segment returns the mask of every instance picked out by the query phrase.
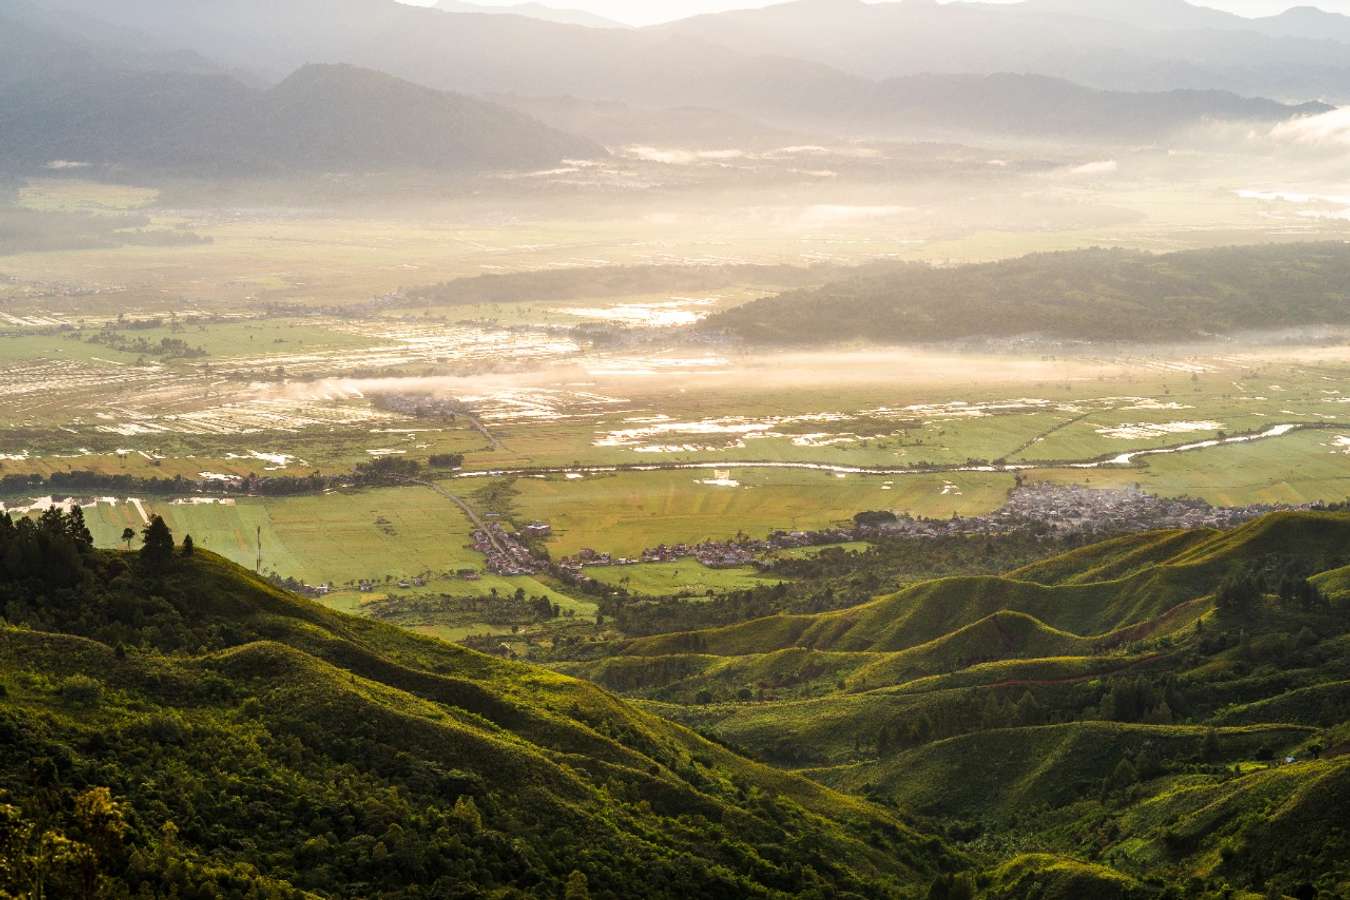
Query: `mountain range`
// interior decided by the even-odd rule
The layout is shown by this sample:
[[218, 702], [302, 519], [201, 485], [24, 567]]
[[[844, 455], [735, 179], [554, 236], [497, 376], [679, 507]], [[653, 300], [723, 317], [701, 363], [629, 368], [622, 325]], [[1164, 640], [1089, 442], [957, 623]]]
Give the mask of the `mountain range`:
[[454, 13], [501, 15], [515, 15], [562, 24], [599, 28], [628, 28], [625, 24], [581, 10], [551, 7], [538, 3], [525, 3], [502, 6], [492, 6], [467, 2], [463, 0], [439, 0], [433, 5], [439, 10]]
[[343, 65], [310, 65], [266, 91], [249, 87], [225, 75], [128, 71], [91, 65], [62, 79], [42, 79], [0, 88], [0, 157], [11, 165], [32, 169], [58, 159], [100, 167], [204, 175], [239, 175], [309, 171], [369, 172], [396, 168], [458, 172], [552, 165], [566, 157], [594, 158], [605, 154], [597, 144], [554, 130], [518, 112], [479, 99], [425, 88], [385, 74]]
[[[1175, 28], [1143, 28], [1122, 20], [1129, 3], [1103, 3], [1089, 14], [1040, 5], [942, 4], [913, 0], [869, 5], [851, 0], [806, 0], [756, 10], [697, 17], [649, 29], [591, 28], [516, 15], [480, 15], [408, 6], [389, 0], [239, 0], [229, 5], [140, 0], [119, 4], [115, 18], [96, 0], [0, 0], [0, 13], [103, 45], [126, 44], [196, 54], [240, 79], [275, 83], [307, 63], [346, 63], [385, 72], [435, 89], [477, 95], [569, 97], [653, 109], [698, 107], [752, 118], [772, 127], [868, 136], [908, 136], [937, 122], [961, 128], [963, 118], [981, 128], [997, 126], [989, 111], [966, 109], [972, 103], [1002, 108], [1010, 97], [998, 93], [1013, 75], [1045, 78], [1022, 83], [1011, 98], [1022, 112], [1004, 117], [1027, 133], [1076, 134], [1106, 122], [1137, 140], [1153, 141], [1170, 132], [1177, 119], [1270, 118], [1317, 110], [1301, 103], [1350, 95], [1350, 58], [1345, 44], [1232, 27], [1191, 28], [1188, 17], [1210, 17], [1179, 0], [1160, 7], [1186, 14]], [[1094, 98], [1101, 108], [1081, 122], [1055, 122], [1066, 91]], [[1086, 93], [1087, 88], [1125, 93], [1158, 92], [1164, 96], [1142, 100]], [[1288, 111], [1262, 101], [1240, 101], [1231, 94], [1295, 101]], [[1145, 108], [1187, 106], [1185, 116], [1167, 113], [1153, 119]], [[1179, 104], [1173, 90], [1199, 91]], [[971, 81], [975, 76], [998, 76], [994, 82]]]
[[857, 75], [877, 79], [929, 73], [991, 74], [1001, 72], [1034, 72], [1116, 90], [1216, 89], [1281, 98], [1338, 100], [1350, 91], [1350, 61], [1344, 41], [1350, 40], [1350, 17], [1305, 8], [1268, 19], [1248, 19], [1177, 0], [1090, 0], [1085, 4], [1063, 0], [1031, 0], [1021, 3], [941, 3], [931, 0], [867, 4], [861, 0], [797, 0], [764, 8], [697, 16], [659, 27], [660, 33], [713, 43], [729, 49], [756, 47], [756, 52], [821, 63]]

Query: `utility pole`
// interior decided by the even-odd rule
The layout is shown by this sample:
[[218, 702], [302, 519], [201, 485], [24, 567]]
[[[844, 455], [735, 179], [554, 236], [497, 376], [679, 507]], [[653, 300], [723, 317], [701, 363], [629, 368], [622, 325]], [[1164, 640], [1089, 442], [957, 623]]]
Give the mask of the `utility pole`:
[[263, 557], [261, 537], [261, 526], [258, 524], [256, 533], [257, 537], [257, 558], [255, 568], [255, 573], [260, 574]]

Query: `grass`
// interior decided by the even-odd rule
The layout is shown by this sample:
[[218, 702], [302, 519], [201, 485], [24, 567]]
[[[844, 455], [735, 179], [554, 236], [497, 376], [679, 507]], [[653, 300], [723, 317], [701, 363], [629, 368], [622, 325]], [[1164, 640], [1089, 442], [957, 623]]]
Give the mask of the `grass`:
[[1345, 464], [1346, 457], [1331, 446], [1331, 441], [1340, 431], [1316, 431], [1297, 432], [1277, 439], [1213, 448], [1191, 453], [1146, 457], [1144, 467], [1121, 470], [1036, 470], [1030, 478], [1065, 483], [1078, 483], [1101, 488], [1137, 485], [1148, 492], [1166, 496], [1193, 496], [1215, 505], [1274, 504], [1302, 504], [1320, 501], [1338, 501], [1350, 496], [1350, 468]]
[[873, 545], [864, 541], [854, 541], [822, 546], [804, 547], [775, 551], [774, 556], [778, 558], [789, 559], [807, 559], [814, 558], [827, 551], [837, 551], [847, 553], [864, 553]]
[[[915, 881], [947, 851], [938, 843], [919, 853], [919, 837], [889, 811], [804, 779], [753, 763], [580, 681], [523, 665], [496, 660], [395, 628], [345, 616], [278, 591], [205, 551], [157, 576], [153, 602], [141, 585], [130, 589], [111, 628], [140, 628], [141, 604], [159, 604], [158, 620], [214, 636], [192, 653], [161, 654], [148, 642], [125, 654], [82, 636], [0, 625], [0, 681], [7, 689], [6, 715], [25, 741], [68, 747], [67, 764], [113, 779], [119, 803], [161, 821], [192, 818], [182, 790], [160, 795], [153, 770], [204, 771], [208, 758], [233, 742], [235, 751], [215, 760], [216, 786], [194, 793], [197, 811], [213, 824], [210, 840], [185, 828], [184, 851], [255, 865], [274, 875], [296, 877], [290, 858], [251, 851], [286, 833], [293, 848], [299, 823], [288, 818], [292, 803], [329, 793], [337, 769], [347, 797], [407, 794], [447, 812], [455, 797], [471, 792], [490, 804], [484, 827], [510, 833], [519, 849], [559, 827], [583, 843], [584, 832], [638, 857], [655, 848], [687, 848], [689, 853], [671, 853], [686, 884], [706, 847], [724, 847], [719, 836], [705, 841], [686, 828], [664, 830], [662, 823], [686, 812], [733, 829], [725, 835], [763, 846], [806, 834], [831, 853], [834, 878]], [[746, 801], [744, 787], [793, 810], [790, 833]], [[265, 794], [288, 799], [242, 816], [228, 812], [221, 789], [237, 798]], [[104, 702], [83, 707], [63, 697], [61, 687], [77, 678]], [[177, 736], [146, 752], [155, 721], [177, 723]], [[297, 752], [273, 753], [282, 744], [254, 739], [269, 732], [290, 735]], [[637, 789], [645, 803], [612, 797], [619, 778]], [[248, 821], [250, 841], [218, 838]], [[20, 788], [13, 766], [0, 765], [4, 786]], [[580, 843], [558, 876], [583, 863]], [[614, 878], [597, 870], [593, 885]], [[96, 731], [106, 738], [94, 744], [84, 738]], [[648, 860], [661, 866], [662, 850]]]
[[1021, 854], [995, 868], [988, 876], [990, 882], [985, 895], [992, 900], [1023, 897], [1032, 892], [1044, 900], [1074, 900], [1081, 897], [1091, 897], [1095, 900], [1129, 900], [1151, 896], [1151, 892], [1138, 882], [1109, 867], [1046, 854]]
[[[1198, 760], [1207, 729], [1203, 727], [1135, 725], [1105, 722], [1082, 722], [1011, 730], [993, 730], [947, 739], [899, 754], [892, 759], [834, 770], [822, 775], [823, 780], [838, 787], [858, 789], [863, 783], [878, 784], [888, 795], [902, 798], [913, 810], [961, 817], [978, 811], [1005, 817], [1039, 805], [1062, 806], [1099, 787], [1126, 754], [1134, 754], [1147, 743], [1166, 759]], [[1218, 729], [1221, 759], [1227, 763], [1254, 758], [1259, 748], [1270, 745], [1282, 748], [1296, 746], [1316, 732], [1295, 726], [1263, 725]]]
[[[337, 589], [323, 600], [330, 607], [349, 613], [361, 613], [365, 604], [377, 599], [428, 594], [479, 597], [512, 595], [521, 588], [531, 597], [542, 596], [581, 619], [593, 619], [597, 607], [533, 576], [497, 576], [483, 571], [484, 559], [468, 546], [471, 527], [458, 509], [432, 490], [410, 487], [377, 489], [288, 498], [239, 498], [234, 505], [208, 504], [192, 505], [143, 500], [147, 515], [162, 515], [177, 536], [191, 534], [195, 543], [251, 570], [256, 564], [258, 528], [263, 542], [263, 571], [313, 584], [331, 583]], [[120, 547], [122, 530], [129, 527], [138, 532], [144, 523], [133, 504], [101, 504], [85, 513], [99, 547]], [[487, 624], [473, 627], [430, 632], [447, 640], [492, 631]], [[470, 583], [445, 574], [468, 568], [481, 573], [480, 579]], [[429, 574], [426, 586], [399, 588], [398, 581]], [[375, 585], [371, 593], [357, 593], [353, 583], [367, 579]]]
[[[425, 488], [384, 488], [309, 496], [277, 498], [239, 498], [234, 505], [178, 505], [155, 500], [143, 501], [148, 515], [161, 514], [177, 536], [191, 534], [196, 544], [252, 569], [257, 557], [257, 535], [261, 527], [263, 569], [312, 583], [331, 582], [339, 586], [362, 578], [377, 581], [469, 568], [482, 569], [482, 557], [467, 547], [471, 527], [460, 511], [437, 493]], [[100, 546], [117, 546], [123, 527], [140, 528], [140, 517], [133, 506], [100, 504], [88, 519]]]
[[853, 674], [849, 681], [850, 689], [864, 689], [870, 686], [897, 684], [914, 677], [966, 668], [973, 663], [997, 657], [1003, 660], [1088, 655], [1093, 649], [1093, 641], [1048, 626], [1031, 616], [1022, 613], [1000, 610], [983, 619], [922, 644], [894, 653], [890, 653]]
[[1211, 531], [1194, 529], [1173, 531], [1143, 532], [1089, 545], [1081, 549], [1039, 561], [1010, 573], [1013, 578], [1049, 585], [1065, 583], [1083, 584], [1124, 577], [1172, 558], [1179, 552], [1194, 544], [1208, 542], [1216, 533]]
[[[189, 321], [178, 327], [124, 329], [120, 333], [131, 339], [142, 338], [151, 343], [158, 343], [162, 338], [181, 339], [194, 348], [200, 347], [208, 353], [207, 358], [192, 360], [192, 364], [212, 363], [232, 357], [260, 357], [334, 352], [368, 348], [384, 342], [334, 327], [338, 323], [307, 320], [268, 318], [235, 322], [196, 324]], [[95, 350], [107, 349], [93, 344]]]
[[[695, 647], [701, 652], [730, 656], [769, 652], [790, 646], [849, 651], [898, 651], [936, 640], [1000, 612], [1016, 612], [1040, 620], [1041, 625], [1082, 638], [1098, 638], [1104, 645], [1174, 630], [1189, 624], [1202, 610], [1187, 603], [1210, 592], [1225, 572], [1245, 561], [1279, 553], [1315, 561], [1340, 552], [1350, 531], [1350, 516], [1343, 513], [1300, 512], [1271, 514], [1227, 533], [1202, 532], [1204, 539], [1192, 542], [1163, 538], [1169, 554], [1145, 568], [1130, 567], [1130, 574], [1112, 580], [1042, 584], [1010, 577], [981, 576], [950, 578], [923, 582], [855, 607], [813, 615], [778, 615], [690, 634], [660, 635], [631, 642], [625, 652], [641, 655], [659, 655]], [[1067, 559], [1107, 557], [1114, 553], [1129, 557], [1136, 551], [1134, 541], [1112, 541], [1104, 549], [1073, 552]], [[1052, 561], [1035, 568], [1053, 572], [1064, 564]]]
[[[779, 615], [696, 633], [701, 649], [721, 656], [760, 653], [789, 646], [848, 651], [892, 652], [907, 649], [939, 639], [1004, 611], [1025, 614], [1017, 623], [1029, 623], [1034, 643], [1057, 632], [1072, 632], [1050, 640], [1049, 644], [1080, 638], [1102, 638], [1118, 628], [1147, 621], [1180, 603], [1185, 594], [1175, 587], [1163, 593], [1150, 574], [1139, 579], [1091, 585], [1048, 586], [989, 576], [956, 577], [921, 583], [862, 605], [815, 615]], [[681, 634], [640, 639], [630, 646], [629, 653], [660, 655], [686, 642]], [[1003, 634], [1008, 623], [988, 618], [989, 637]]]
[[874, 659], [870, 654], [829, 653], [794, 648], [756, 656], [722, 657], [693, 653], [676, 654], [660, 657], [612, 656], [590, 662], [559, 664], [559, 669], [629, 695], [685, 704], [694, 703], [705, 690], [715, 699], [724, 701], [735, 697], [741, 689], [772, 686], [776, 693], [813, 694], [832, 691], [841, 677]]
[[711, 569], [692, 559], [664, 563], [647, 563], [629, 566], [589, 567], [585, 570], [586, 574], [605, 585], [616, 588], [622, 588], [633, 594], [644, 596], [698, 595], [743, 590], [779, 583], [779, 579], [762, 577], [754, 567], [741, 567], [726, 569]]
[[[740, 530], [759, 538], [776, 529], [817, 529], [846, 521], [863, 509], [898, 508], [935, 516], [989, 511], [1002, 504], [1012, 476], [971, 473], [942, 478], [924, 477], [893, 479], [871, 476], [836, 477], [830, 474], [805, 471], [737, 470], [731, 474], [740, 487], [718, 487], [700, 483], [714, 473], [685, 471], [612, 474], [571, 481], [559, 478], [518, 480], [516, 505], [525, 517], [551, 522], [555, 531], [549, 547], [555, 555], [569, 555], [587, 547], [630, 556], [662, 543], [696, 542], [711, 538], [731, 538]], [[961, 494], [941, 493], [947, 480], [958, 484]], [[893, 481], [893, 489], [885, 492], [886, 481]]]
[[[1013, 578], [965, 577], [923, 582], [857, 607], [813, 615], [776, 615], [719, 628], [635, 638], [614, 646], [607, 657], [564, 664], [566, 670], [652, 704], [651, 708], [779, 764], [818, 767], [817, 776], [852, 790], [880, 791], [925, 813], [962, 817], [996, 807], [1004, 812], [1062, 806], [1110, 776], [1124, 751], [1150, 745], [1168, 759], [1190, 760], [1209, 726], [1220, 726], [1229, 764], [1261, 766], [1271, 754], [1302, 745], [1346, 716], [1346, 683], [1328, 674], [1345, 654], [1343, 612], [1308, 613], [1268, 603], [1238, 622], [1214, 610], [1211, 592], [1227, 571], [1250, 560], [1299, 557], [1315, 563], [1343, 553], [1350, 515], [1306, 512], [1271, 515], [1232, 531], [1156, 532], [1105, 541], [1023, 568]], [[1114, 684], [1152, 684], [1179, 712], [1158, 713], [1168, 727], [1111, 722], [1103, 696]], [[912, 726], [922, 721], [938, 730], [918, 748], [893, 757], [877, 751], [880, 728]], [[1250, 650], [1236, 647], [1238, 625], [1252, 636]], [[1069, 719], [1060, 729], [1009, 727]], [[1029, 695], [1035, 697], [1030, 721], [1016, 707]], [[976, 780], [967, 795], [942, 786]], [[948, 753], [925, 770], [923, 752]], [[1199, 651], [1204, 634], [1225, 642]], [[1000, 742], [1019, 748], [998, 758]], [[1075, 774], [1073, 766], [1103, 767]], [[1283, 659], [1281, 668], [1259, 661]]]

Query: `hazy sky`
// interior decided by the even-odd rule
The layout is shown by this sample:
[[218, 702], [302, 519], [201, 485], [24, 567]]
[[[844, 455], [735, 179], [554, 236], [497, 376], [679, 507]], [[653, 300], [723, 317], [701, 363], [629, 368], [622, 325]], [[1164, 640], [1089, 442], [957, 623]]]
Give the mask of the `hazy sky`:
[[[583, 9], [616, 20], [635, 25], [646, 25], [721, 10], [772, 5], [784, 0], [543, 0], [545, 5], [561, 8]], [[1295, 5], [1315, 5], [1325, 10], [1350, 14], [1350, 0], [1218, 0], [1206, 0], [1197, 4], [1223, 9], [1243, 15], [1264, 15], [1275, 14]], [[522, 0], [470, 0], [485, 5], [508, 6], [517, 4]], [[435, 0], [404, 0], [417, 5], [431, 5]]]

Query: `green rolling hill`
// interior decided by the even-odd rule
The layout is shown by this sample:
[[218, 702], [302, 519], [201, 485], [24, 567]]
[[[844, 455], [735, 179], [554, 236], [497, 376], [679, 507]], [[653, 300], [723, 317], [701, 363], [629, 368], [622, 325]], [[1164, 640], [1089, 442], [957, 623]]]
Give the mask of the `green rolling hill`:
[[[855, 607], [816, 615], [778, 615], [711, 630], [661, 635], [633, 640], [620, 650], [626, 656], [656, 656], [688, 651], [729, 657], [769, 652], [791, 646], [840, 651], [899, 651], [933, 641], [1002, 612], [1019, 612], [1036, 619], [1047, 628], [1098, 641], [1103, 648], [1183, 625], [1202, 610], [1193, 602], [1215, 589], [1223, 576], [1247, 563], [1278, 555], [1315, 565], [1350, 551], [1350, 517], [1336, 513], [1283, 513], [1263, 518], [1226, 534], [1206, 531], [1115, 540], [1017, 570], [1007, 576], [968, 576], [924, 582]], [[1080, 564], [1085, 576], [1074, 574]], [[1119, 577], [1091, 580], [1098, 575]]]
[[0, 894], [24, 896], [43, 880], [47, 896], [82, 896], [91, 878], [111, 897], [147, 890], [158, 896], [459, 896], [467, 884], [491, 896], [561, 896], [566, 883], [585, 878], [592, 896], [784, 896], [829, 883], [844, 896], [896, 896], [963, 862], [938, 840], [915, 832], [897, 812], [747, 759], [580, 680], [480, 654], [332, 611], [275, 589], [218, 557], [203, 553], [151, 565], [126, 554], [93, 552], [48, 518], [40, 527], [0, 525], [0, 603], [9, 624], [0, 627]]
[[1350, 513], [1306, 512], [1271, 516], [1228, 532], [1163, 532], [1107, 541], [996, 576], [935, 579], [836, 613], [771, 617], [720, 629], [587, 645], [585, 655], [548, 669], [484, 655], [290, 596], [212, 554], [95, 552], [74, 515], [0, 523], [0, 893], [55, 896], [572, 896], [1121, 898], [1343, 896], [1350, 883], [1350, 680], [1350, 591], [1346, 590]]
[[[1344, 896], [1350, 873], [1344, 861], [1350, 838], [1341, 812], [1350, 783], [1350, 578], [1350, 514], [1329, 511], [1274, 514], [1228, 532], [1205, 530], [1136, 534], [1088, 546], [998, 575], [926, 581], [843, 610], [810, 615], [776, 615], [715, 629], [654, 635], [615, 643], [606, 655], [557, 664], [760, 759], [796, 770], [839, 790], [893, 805], [946, 836], [985, 867], [971, 884], [988, 897], [1165, 896], [1242, 896]], [[1268, 850], [1290, 828], [1289, 842]]]

